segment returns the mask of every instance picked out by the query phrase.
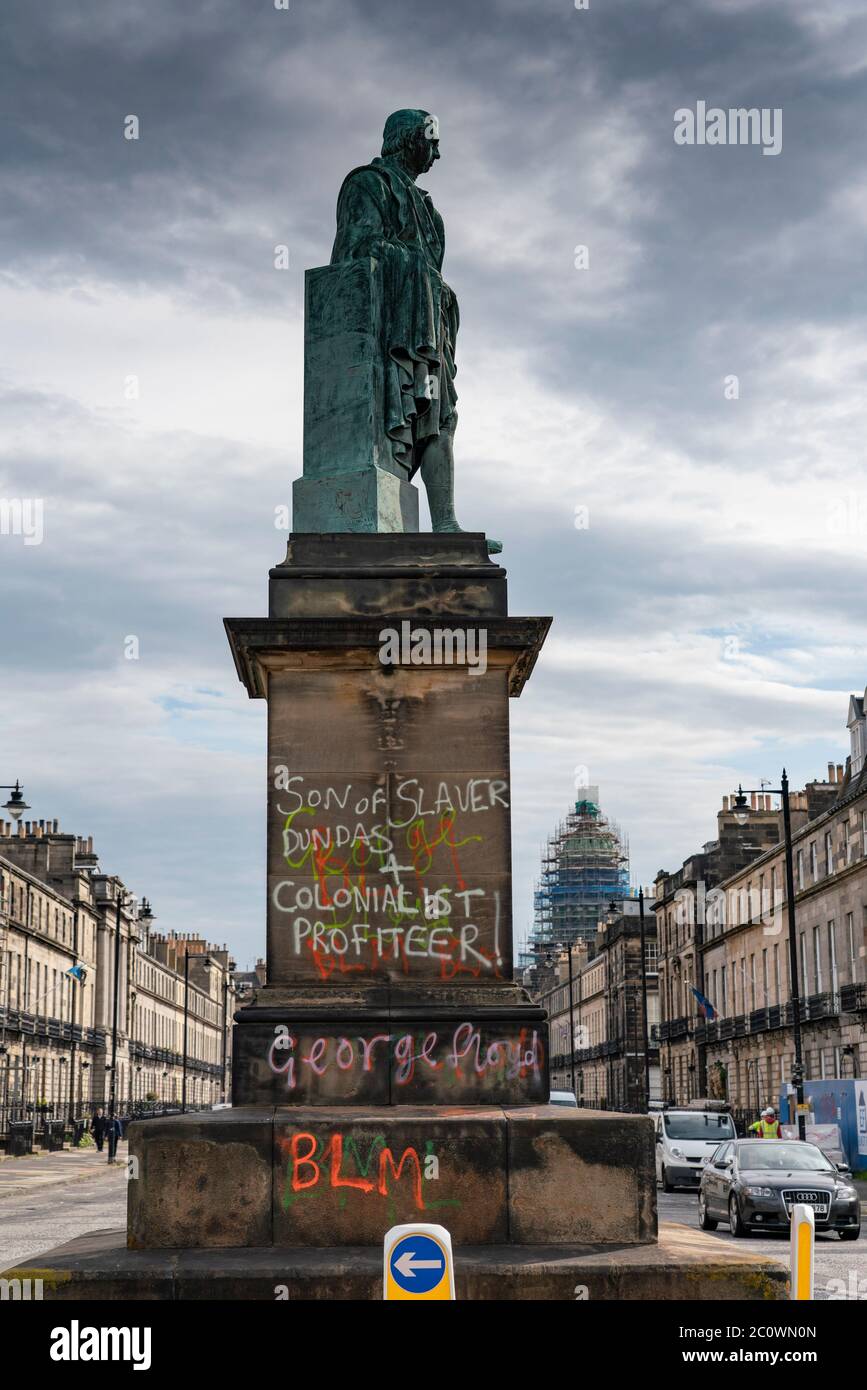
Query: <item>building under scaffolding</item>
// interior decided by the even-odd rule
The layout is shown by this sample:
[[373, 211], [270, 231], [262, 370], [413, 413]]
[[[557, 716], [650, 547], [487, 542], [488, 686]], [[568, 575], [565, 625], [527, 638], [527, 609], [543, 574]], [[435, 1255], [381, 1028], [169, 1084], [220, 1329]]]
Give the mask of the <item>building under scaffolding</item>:
[[540, 955], [551, 945], [593, 939], [610, 903], [627, 897], [629, 893], [628, 845], [616, 824], [600, 811], [598, 787], [585, 787], [581, 799], [549, 838], [542, 855], [541, 870], [534, 897], [534, 918], [524, 964], [538, 963]]

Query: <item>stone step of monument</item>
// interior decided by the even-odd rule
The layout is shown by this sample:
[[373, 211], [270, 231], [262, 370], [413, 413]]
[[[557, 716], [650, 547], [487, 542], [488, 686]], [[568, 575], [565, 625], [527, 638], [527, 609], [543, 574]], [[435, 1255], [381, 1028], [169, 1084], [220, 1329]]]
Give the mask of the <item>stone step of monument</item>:
[[[42, 1278], [45, 1300], [162, 1300], [185, 1301], [226, 1300], [382, 1300], [382, 1247], [281, 1248], [137, 1251], [127, 1249], [123, 1230], [84, 1235], [29, 1262], [3, 1272], [2, 1278]], [[661, 1233], [659, 1243], [638, 1247], [513, 1246], [455, 1247], [455, 1279], [457, 1300], [676, 1301], [785, 1300], [788, 1272], [781, 1263], [761, 1255], [745, 1255], [694, 1229], [670, 1226]]]

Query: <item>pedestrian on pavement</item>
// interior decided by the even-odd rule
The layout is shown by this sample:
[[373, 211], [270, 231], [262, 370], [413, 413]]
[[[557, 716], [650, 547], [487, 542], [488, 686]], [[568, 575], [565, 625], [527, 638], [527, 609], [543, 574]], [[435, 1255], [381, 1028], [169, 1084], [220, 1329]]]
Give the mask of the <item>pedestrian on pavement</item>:
[[749, 1134], [759, 1138], [783, 1138], [781, 1127], [776, 1117], [776, 1112], [772, 1106], [768, 1106], [763, 1111], [760, 1118], [749, 1127]]
[[96, 1144], [98, 1152], [102, 1152], [107, 1129], [107, 1120], [101, 1107], [97, 1107], [92, 1119], [91, 1128]]
[[123, 1135], [123, 1127], [120, 1119], [117, 1115], [107, 1119], [106, 1124], [106, 1134], [108, 1138], [109, 1146], [109, 1159], [114, 1163], [118, 1144]]

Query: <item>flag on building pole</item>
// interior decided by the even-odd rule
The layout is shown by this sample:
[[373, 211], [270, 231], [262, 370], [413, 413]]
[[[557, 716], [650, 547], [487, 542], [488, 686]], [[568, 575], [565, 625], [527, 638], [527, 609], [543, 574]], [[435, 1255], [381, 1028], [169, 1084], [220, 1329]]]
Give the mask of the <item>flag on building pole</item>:
[[708, 998], [695, 987], [691, 987], [694, 995], [698, 1003], [698, 1008], [701, 1015], [709, 1022], [713, 1021], [716, 1016], [716, 1010]]
[[86, 977], [86, 969], [82, 964], [77, 964], [70, 967], [65, 973], [77, 980], [78, 982], [83, 983]]

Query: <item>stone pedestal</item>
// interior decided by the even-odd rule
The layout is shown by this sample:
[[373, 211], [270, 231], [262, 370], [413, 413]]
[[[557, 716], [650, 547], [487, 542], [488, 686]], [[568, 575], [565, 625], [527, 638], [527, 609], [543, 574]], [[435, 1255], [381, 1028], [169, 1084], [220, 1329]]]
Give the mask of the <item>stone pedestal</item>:
[[236, 664], [251, 697], [268, 700], [268, 810], [267, 987], [237, 1017], [233, 1055], [233, 1103], [240, 1105], [530, 1104], [548, 1098], [547, 1029], [543, 1013], [512, 980], [511, 868], [508, 704], [529, 675], [550, 620], [508, 617], [504, 571], [489, 559], [483, 534], [449, 536], [356, 535], [292, 536], [285, 562], [271, 572], [269, 618], [225, 620]]

